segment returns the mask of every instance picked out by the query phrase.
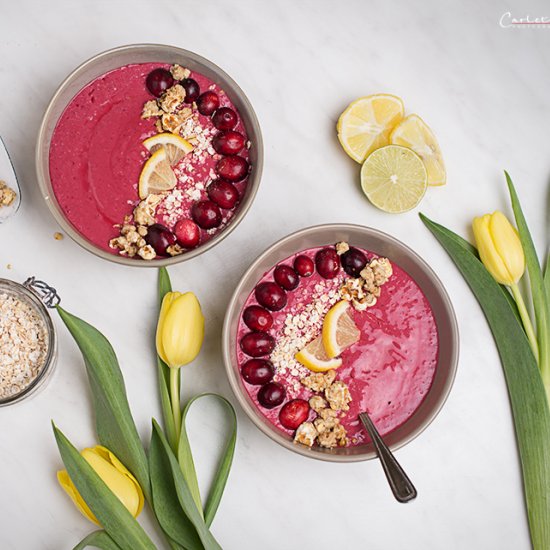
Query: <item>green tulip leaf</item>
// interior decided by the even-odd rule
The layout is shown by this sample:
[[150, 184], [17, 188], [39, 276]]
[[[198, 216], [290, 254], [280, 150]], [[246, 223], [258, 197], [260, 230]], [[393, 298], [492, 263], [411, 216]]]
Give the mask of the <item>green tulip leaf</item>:
[[140, 525], [117, 497], [108, 487], [78, 451], [57, 427], [53, 425], [56, 441], [64, 464], [72, 482], [105, 531], [121, 550], [156, 550], [155, 546]]
[[113, 540], [105, 531], [100, 530], [93, 532], [87, 536], [78, 544], [72, 550], [82, 550], [88, 547], [98, 548], [101, 550], [120, 550], [120, 548]]
[[550, 255], [548, 255], [546, 262], [546, 264], [544, 274], [544, 281], [547, 298], [548, 303], [550, 303]]
[[203, 550], [203, 545], [193, 524], [183, 512], [176, 492], [169, 459], [163, 447], [159, 437], [153, 430], [149, 452], [149, 461], [152, 492], [152, 501], [155, 514], [165, 533], [173, 540], [188, 550]]
[[205, 393], [196, 396], [189, 401], [183, 411], [181, 432], [178, 450], [178, 460], [199, 511], [203, 514], [200, 494], [196, 472], [186, 426], [186, 417], [193, 403], [204, 397], [212, 397], [220, 401], [229, 411], [231, 423], [231, 429], [214, 478], [204, 509], [204, 516], [206, 524], [210, 527], [218, 508], [227, 482], [233, 459], [235, 449], [237, 432], [237, 422], [235, 410], [230, 402], [224, 397], [214, 393]]
[[197, 508], [190, 490], [176, 458], [158, 423], [153, 419], [153, 433], [152, 440], [156, 438], [155, 445], [159, 444], [162, 448], [167, 458], [172, 475], [174, 485], [179, 503], [183, 512], [195, 528], [205, 550], [221, 550], [221, 548], [209, 530]]
[[539, 365], [547, 391], [550, 398], [550, 305], [539, 259], [518, 198], [514, 185], [508, 173], [505, 171], [506, 178], [514, 214], [519, 235], [524, 252], [531, 287], [533, 307], [536, 319], [539, 353]]
[[132, 473], [137, 478], [147, 499], [150, 499], [150, 485], [147, 458], [139, 437], [129, 406], [124, 381], [115, 352], [106, 337], [92, 326], [57, 306], [58, 313], [75, 340], [83, 356], [91, 389], [95, 413], [96, 429], [100, 443], [112, 451]]
[[477, 257], [459, 244], [457, 235], [421, 214], [421, 219], [447, 252], [462, 274], [479, 302], [492, 331], [500, 356], [509, 393], [523, 475], [525, 496], [533, 546], [535, 550], [548, 550], [550, 546], [550, 412], [542, 379], [526, 335], [518, 318], [502, 290]]
[[[177, 448], [177, 434], [171, 407], [169, 388], [170, 380], [170, 369], [157, 354], [157, 361], [159, 388], [164, 428], [169, 442], [172, 449], [175, 452]], [[172, 290], [171, 282], [167, 269], [161, 266], [158, 276], [158, 290], [159, 312], [164, 296]], [[180, 373], [178, 370], [178, 390], [179, 386]]]

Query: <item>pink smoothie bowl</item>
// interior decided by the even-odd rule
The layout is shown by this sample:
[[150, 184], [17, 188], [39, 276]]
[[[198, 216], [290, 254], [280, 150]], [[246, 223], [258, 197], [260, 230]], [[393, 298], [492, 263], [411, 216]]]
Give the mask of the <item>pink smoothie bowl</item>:
[[[252, 204], [259, 186], [263, 167], [263, 144], [260, 126], [252, 106], [244, 93], [234, 80], [220, 68], [208, 60], [192, 52], [174, 46], [154, 44], [134, 44], [120, 47], [98, 54], [75, 69], [61, 84], [52, 98], [45, 112], [39, 131], [35, 156], [38, 183], [49, 210], [66, 234], [88, 251], [106, 260], [129, 266], [152, 267], [167, 266], [191, 259], [216, 245], [234, 230], [247, 213]], [[50, 174], [50, 152], [55, 129], [66, 108], [77, 94], [90, 83], [109, 72], [129, 65], [149, 63], [178, 64], [202, 75], [223, 90], [230, 102], [237, 109], [250, 144], [248, 156], [251, 167], [244, 190], [237, 207], [228, 224], [199, 246], [174, 257], [162, 257], [149, 261], [128, 257], [110, 252], [94, 243], [83, 235], [68, 218], [56, 197]], [[109, 197], [104, 198], [108, 203]]]
[[259, 409], [250, 396], [239, 371], [238, 349], [238, 336], [241, 313], [248, 297], [258, 282], [276, 264], [287, 258], [304, 250], [328, 245], [343, 241], [389, 259], [403, 270], [413, 279], [429, 302], [436, 323], [438, 339], [438, 354], [434, 377], [429, 390], [414, 413], [403, 423], [386, 435], [384, 439], [391, 449], [395, 450], [409, 443], [423, 432], [434, 419], [445, 403], [453, 384], [457, 368], [459, 349], [458, 327], [453, 307], [446, 291], [436, 274], [426, 262], [406, 245], [389, 235], [368, 227], [346, 224], [328, 224], [301, 229], [275, 243], [256, 259], [243, 275], [230, 300], [224, 322], [222, 341], [225, 366], [231, 386], [240, 404], [249, 418], [267, 436], [284, 447], [309, 458], [335, 462], [353, 462], [367, 460], [377, 457], [371, 441], [358, 445], [328, 449], [317, 446], [309, 447], [294, 442], [292, 436], [276, 428]]

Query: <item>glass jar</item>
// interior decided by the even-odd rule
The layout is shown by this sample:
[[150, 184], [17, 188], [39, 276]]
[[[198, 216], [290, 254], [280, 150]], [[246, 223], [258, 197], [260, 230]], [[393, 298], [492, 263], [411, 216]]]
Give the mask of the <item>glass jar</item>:
[[56, 291], [44, 283], [31, 278], [22, 284], [6, 279], [0, 278], [0, 295], [7, 295], [27, 305], [36, 315], [42, 321], [45, 333], [45, 340], [47, 344], [47, 349], [43, 364], [37, 376], [17, 393], [0, 399], [0, 407], [10, 405], [23, 400], [41, 388], [54, 370], [57, 358], [57, 336], [55, 326], [49, 313], [47, 307], [55, 307], [59, 301]]

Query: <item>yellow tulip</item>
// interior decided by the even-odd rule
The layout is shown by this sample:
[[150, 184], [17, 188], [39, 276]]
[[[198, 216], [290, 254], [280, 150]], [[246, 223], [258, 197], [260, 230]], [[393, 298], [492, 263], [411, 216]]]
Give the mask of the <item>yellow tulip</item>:
[[[142, 511], [144, 504], [144, 497], [141, 487], [135, 478], [110, 450], [100, 445], [91, 448], [87, 448], [81, 451], [81, 455], [90, 465], [109, 488], [118, 498], [133, 516], [137, 517]], [[66, 470], [57, 472], [57, 479], [61, 486], [70, 497], [81, 513], [91, 521], [99, 525], [98, 520], [87, 505], [72, 482]]]
[[525, 257], [517, 231], [510, 223], [503, 213], [497, 211], [492, 214], [488, 214], [474, 219], [473, 224], [474, 235], [481, 260], [494, 279], [501, 284], [510, 286], [516, 284], [523, 275], [525, 268]]
[[204, 337], [204, 319], [199, 301], [192, 292], [183, 293], [177, 292], [168, 292], [162, 302], [156, 334], [156, 345], [158, 354], [166, 364], [173, 368], [178, 368], [192, 362], [200, 351]]

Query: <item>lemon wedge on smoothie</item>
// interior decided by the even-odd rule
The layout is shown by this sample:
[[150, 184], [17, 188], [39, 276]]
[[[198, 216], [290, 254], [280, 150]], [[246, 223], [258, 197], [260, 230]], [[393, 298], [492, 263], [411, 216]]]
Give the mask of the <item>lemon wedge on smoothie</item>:
[[184, 156], [193, 150], [193, 146], [186, 140], [179, 136], [169, 132], [164, 132], [152, 136], [143, 141], [143, 144], [149, 152], [153, 153], [162, 148], [164, 148], [166, 152], [167, 158], [171, 166], [175, 166]]
[[342, 300], [333, 305], [327, 313], [325, 317], [322, 329], [322, 340], [325, 352], [330, 359], [339, 356], [346, 349], [360, 340], [360, 332], [349, 312], [349, 302]]
[[139, 180], [139, 195], [140, 199], [144, 199], [151, 194], [156, 194], [171, 190], [175, 187], [177, 180], [168, 160], [165, 148], [160, 148], [152, 154], [150, 158], [144, 164]]
[[311, 342], [304, 348], [295, 355], [296, 360], [313, 372], [326, 372], [326, 371], [339, 368], [342, 364], [342, 360], [339, 358], [330, 358], [327, 354], [324, 347], [322, 337], [320, 336]]
[[446, 172], [441, 151], [435, 135], [429, 127], [418, 115], [412, 114], [403, 119], [392, 131], [390, 137], [390, 143], [410, 148], [419, 155], [425, 165], [428, 177], [428, 185], [433, 186], [438, 186], [446, 184]]
[[341, 115], [337, 124], [338, 139], [346, 153], [357, 162], [363, 162], [372, 151], [388, 144], [390, 133], [403, 117], [404, 113], [404, 103], [399, 97], [388, 94], [375, 94], [358, 99], [350, 104]]
[[377, 207], [386, 212], [393, 213], [399, 213], [407, 211], [417, 206], [427, 190], [427, 172], [422, 160], [415, 152], [408, 148], [395, 145], [388, 145], [372, 152], [364, 163], [361, 172], [361, 186], [368, 199]]

